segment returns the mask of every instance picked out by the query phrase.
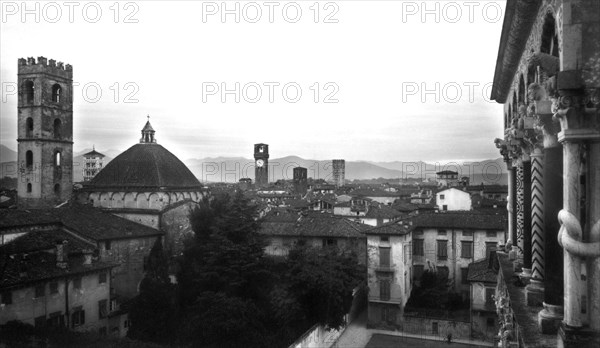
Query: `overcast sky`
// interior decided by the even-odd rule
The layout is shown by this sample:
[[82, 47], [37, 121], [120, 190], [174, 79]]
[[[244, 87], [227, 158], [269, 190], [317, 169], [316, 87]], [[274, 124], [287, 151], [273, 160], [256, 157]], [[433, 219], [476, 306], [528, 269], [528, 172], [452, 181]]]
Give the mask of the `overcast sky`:
[[[233, 14], [226, 15], [223, 23], [221, 2], [165, 1], [120, 2], [116, 7], [113, 2], [28, 3], [28, 15], [18, 2], [3, 1], [0, 34], [0, 59], [2, 91], [0, 143], [16, 150], [17, 95], [10, 95], [17, 79], [17, 58], [43, 56], [73, 65], [75, 86], [74, 93], [74, 151], [87, 148], [124, 150], [138, 142], [148, 113], [159, 143], [182, 159], [224, 156], [252, 157], [253, 143], [269, 143], [272, 158], [296, 154], [304, 158], [385, 161], [414, 161], [474, 160], [500, 157], [492, 139], [502, 135], [502, 107], [486, 98], [493, 78], [505, 2], [449, 2], [353, 1], [321, 2], [307, 1], [285, 2], [226, 2], [230, 11], [239, 5], [239, 24]], [[238, 82], [239, 103], [234, 92], [222, 96], [222, 86], [233, 91]], [[294, 103], [299, 89], [302, 96]]]

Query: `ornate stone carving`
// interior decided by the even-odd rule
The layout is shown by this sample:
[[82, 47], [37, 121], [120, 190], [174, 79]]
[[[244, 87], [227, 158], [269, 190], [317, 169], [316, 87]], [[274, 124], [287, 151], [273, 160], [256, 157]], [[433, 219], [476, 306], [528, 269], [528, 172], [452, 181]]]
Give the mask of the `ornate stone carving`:
[[531, 158], [531, 177], [532, 181], [531, 196], [532, 251], [532, 278], [541, 281], [544, 279], [544, 270], [545, 264], [544, 255], [544, 201], [543, 178], [543, 155], [541, 149], [536, 149]]

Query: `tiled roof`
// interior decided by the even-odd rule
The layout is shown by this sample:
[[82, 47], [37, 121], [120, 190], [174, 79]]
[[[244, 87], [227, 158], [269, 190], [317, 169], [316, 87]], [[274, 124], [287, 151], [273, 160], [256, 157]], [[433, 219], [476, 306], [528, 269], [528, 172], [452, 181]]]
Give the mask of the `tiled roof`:
[[485, 193], [508, 193], [508, 186], [504, 185], [490, 185], [486, 186], [482, 185], [476, 185], [472, 186], [467, 186], [466, 189], [468, 191], [482, 191]]
[[365, 216], [367, 218], [373, 218], [392, 219], [400, 217], [404, 215], [404, 214], [386, 205], [378, 204], [372, 204], [369, 208]]
[[362, 189], [358, 189], [354, 190], [349, 193], [352, 197], [399, 197], [403, 195], [402, 193], [398, 192], [393, 192], [385, 191], [381, 189], [372, 189], [364, 188]]
[[475, 282], [496, 283], [497, 281], [498, 270], [499, 270], [498, 260], [495, 253], [491, 253], [489, 258], [478, 261], [471, 263], [468, 267], [468, 271], [467, 280], [471, 282]]
[[60, 219], [55, 216], [56, 215], [51, 214], [50, 209], [34, 209], [28, 210], [6, 209], [2, 209], [0, 212], [0, 228], [19, 227], [34, 225], [39, 225], [60, 224]]
[[38, 251], [56, 249], [56, 241], [68, 241], [65, 245], [65, 252], [80, 252], [86, 249], [92, 249], [96, 247], [79, 239], [75, 238], [70, 234], [58, 228], [57, 229], [53, 229], [27, 232], [27, 233], [16, 238], [7, 243], [0, 246], [0, 253], [6, 254], [27, 253]]
[[289, 222], [294, 223], [301, 217], [297, 212], [293, 212], [286, 209], [278, 208], [274, 208], [264, 217], [263, 222]]
[[126, 239], [136, 237], [146, 237], [162, 235], [163, 232], [147, 226], [133, 222], [129, 220], [95, 208], [82, 205], [75, 204], [56, 209], [52, 211], [59, 216], [62, 222], [67, 228], [75, 230], [79, 234], [85, 237], [95, 240], [120, 239]]
[[412, 203], [406, 202], [400, 200], [396, 200], [392, 205], [392, 208], [400, 212], [410, 212], [414, 211], [418, 209], [418, 206]]
[[352, 238], [364, 238], [364, 232], [370, 228], [369, 226], [338, 217], [328, 214], [307, 214], [301, 216], [298, 222], [263, 222], [261, 226], [261, 233], [267, 235], [307, 237], [329, 237]]
[[39, 225], [44, 224], [54, 224], [58, 227], [63, 226], [86, 238], [94, 240], [123, 239], [138, 237], [162, 235], [163, 232], [144, 225], [139, 224], [93, 207], [77, 204], [71, 204], [60, 208], [20, 210], [4, 210], [0, 211], [0, 228], [22, 227]]
[[413, 228], [449, 228], [460, 229], [483, 230], [503, 230], [505, 227], [506, 218], [500, 214], [487, 214], [475, 211], [467, 211], [465, 212], [454, 212], [422, 213], [409, 218], [413, 223]]
[[84, 184], [84, 190], [90, 190], [106, 188], [113, 188], [120, 189], [129, 188], [180, 189], [186, 188], [199, 189], [203, 186], [187, 167], [174, 155], [157, 143], [142, 143], [134, 145], [114, 159], [87, 184]]
[[395, 222], [391, 222], [372, 228], [365, 232], [366, 234], [383, 235], [404, 235], [411, 232], [412, 230], [411, 226], [405, 221], [397, 221]]
[[20, 255], [0, 259], [0, 268], [4, 269], [3, 277], [0, 280], [0, 288], [6, 288], [24, 285], [41, 281], [46, 281], [57, 278], [62, 278], [68, 275], [74, 275], [107, 269], [117, 266], [117, 264], [97, 261], [87, 266], [83, 266], [83, 258], [69, 258], [67, 268], [61, 268], [56, 265], [56, 254], [42, 252], [26, 255], [28, 256]]
[[293, 208], [299, 209], [308, 207], [309, 203], [305, 200], [301, 199], [289, 199], [285, 201], [286, 204]]
[[483, 190], [485, 194], [486, 193], [508, 193], [508, 187], [503, 185], [495, 185], [491, 186], [485, 186]]
[[344, 207], [348, 208], [352, 206], [352, 202], [350, 201], [346, 201], [348, 202], [340, 202], [335, 204], [334, 207]]
[[103, 157], [107, 157], [104, 154], [97, 152], [95, 149], [89, 152], [84, 154], [83, 156], [85, 157], [98, 156]]

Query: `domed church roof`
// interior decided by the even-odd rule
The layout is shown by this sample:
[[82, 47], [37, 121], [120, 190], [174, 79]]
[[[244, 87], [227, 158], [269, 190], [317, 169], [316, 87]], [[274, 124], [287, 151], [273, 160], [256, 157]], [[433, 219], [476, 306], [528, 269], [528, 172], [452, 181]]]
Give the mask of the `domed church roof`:
[[142, 132], [142, 137], [139, 144], [134, 145], [111, 161], [84, 187], [88, 189], [100, 188], [113, 189], [147, 188], [160, 190], [169, 189], [186, 189], [191, 188], [198, 189], [203, 187], [190, 170], [174, 155], [162, 146], [156, 143], [154, 136], [155, 132], [148, 121]]

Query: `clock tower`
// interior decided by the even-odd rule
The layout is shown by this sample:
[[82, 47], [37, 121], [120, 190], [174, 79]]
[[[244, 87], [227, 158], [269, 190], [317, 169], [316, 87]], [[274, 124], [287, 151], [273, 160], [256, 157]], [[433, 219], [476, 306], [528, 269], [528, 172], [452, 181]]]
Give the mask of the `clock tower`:
[[268, 160], [269, 156], [268, 149], [268, 144], [259, 143], [254, 145], [255, 171], [255, 184], [257, 188], [266, 187], [268, 184]]

